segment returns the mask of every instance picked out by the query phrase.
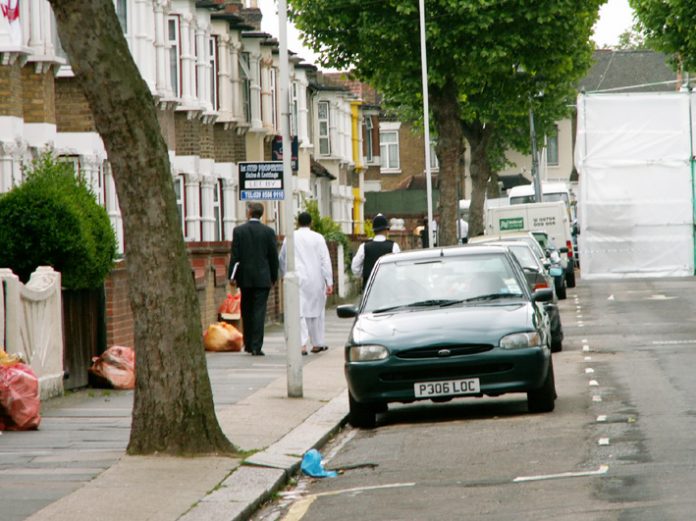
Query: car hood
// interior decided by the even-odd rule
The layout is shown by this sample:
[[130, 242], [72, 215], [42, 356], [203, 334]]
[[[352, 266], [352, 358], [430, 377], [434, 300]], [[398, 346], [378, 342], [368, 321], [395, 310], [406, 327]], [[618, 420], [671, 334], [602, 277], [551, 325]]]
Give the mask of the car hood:
[[398, 350], [401, 346], [410, 348], [428, 345], [450, 345], [469, 343], [497, 345], [501, 337], [511, 333], [536, 329], [533, 304], [529, 302], [517, 302], [508, 304], [483, 305], [420, 309], [377, 314], [367, 313], [361, 315], [357, 318], [352, 330], [350, 342], [354, 344], [379, 344]]

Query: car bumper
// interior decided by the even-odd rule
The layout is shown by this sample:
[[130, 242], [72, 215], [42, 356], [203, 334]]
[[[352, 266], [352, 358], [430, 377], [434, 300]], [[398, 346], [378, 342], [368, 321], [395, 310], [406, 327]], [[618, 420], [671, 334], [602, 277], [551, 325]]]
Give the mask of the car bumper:
[[414, 388], [415, 383], [445, 381], [469, 378], [479, 378], [481, 395], [497, 395], [516, 392], [526, 392], [541, 387], [546, 377], [551, 354], [549, 349], [537, 347], [511, 350], [494, 349], [485, 353], [456, 357], [409, 360], [392, 355], [386, 360], [371, 362], [349, 362], [345, 364], [345, 373], [350, 393], [356, 401], [363, 403], [409, 402], [425, 398], [416, 398]]

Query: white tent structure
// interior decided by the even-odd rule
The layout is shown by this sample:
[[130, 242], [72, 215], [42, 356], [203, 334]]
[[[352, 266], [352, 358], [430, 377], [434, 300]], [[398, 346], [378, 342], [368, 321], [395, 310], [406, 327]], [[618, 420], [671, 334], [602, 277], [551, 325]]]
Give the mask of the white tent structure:
[[580, 94], [577, 104], [577, 139], [575, 149], [575, 162], [580, 182], [579, 208], [581, 275], [587, 279], [693, 276], [694, 272], [694, 193], [693, 168], [695, 96], [688, 92], [668, 93], [598, 94]]

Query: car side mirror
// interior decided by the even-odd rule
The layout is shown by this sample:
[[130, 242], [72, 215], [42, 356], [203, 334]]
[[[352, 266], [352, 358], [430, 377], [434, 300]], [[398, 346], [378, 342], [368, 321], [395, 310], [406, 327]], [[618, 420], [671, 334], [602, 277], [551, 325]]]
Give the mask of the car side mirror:
[[545, 289], [540, 289], [533, 292], [532, 297], [532, 302], [551, 302], [553, 299], [553, 290], [548, 288], [543, 288]]
[[355, 318], [358, 314], [358, 310], [357, 306], [350, 304], [337, 306], [336, 311], [338, 318]]

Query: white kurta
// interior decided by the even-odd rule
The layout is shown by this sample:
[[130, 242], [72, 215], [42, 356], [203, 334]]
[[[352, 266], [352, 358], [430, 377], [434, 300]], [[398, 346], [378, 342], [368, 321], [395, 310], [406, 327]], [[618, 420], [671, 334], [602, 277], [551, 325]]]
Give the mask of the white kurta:
[[[323, 313], [326, 302], [326, 288], [333, 285], [333, 279], [331, 262], [327, 245], [323, 236], [306, 227], [301, 227], [294, 232], [295, 265], [300, 287], [300, 317], [318, 317]], [[280, 254], [280, 267], [282, 276], [286, 271], [286, 244], [284, 240]]]

